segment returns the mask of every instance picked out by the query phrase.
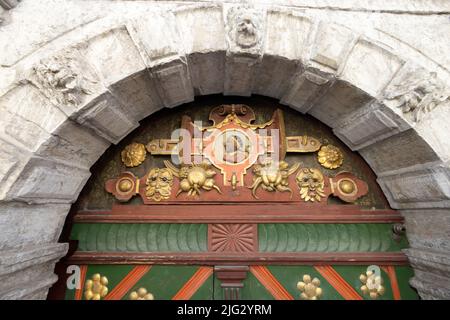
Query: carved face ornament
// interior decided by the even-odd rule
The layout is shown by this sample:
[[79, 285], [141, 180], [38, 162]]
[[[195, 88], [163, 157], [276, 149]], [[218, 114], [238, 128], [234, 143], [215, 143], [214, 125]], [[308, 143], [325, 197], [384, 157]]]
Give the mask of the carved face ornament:
[[253, 47], [258, 41], [257, 29], [250, 16], [244, 14], [239, 20], [236, 30], [236, 40], [238, 44], [245, 48]]
[[155, 168], [151, 169], [148, 175], [146, 185], [146, 197], [154, 201], [158, 201], [167, 200], [170, 198], [172, 185], [173, 185], [173, 177], [172, 173], [169, 169], [163, 168]]
[[310, 168], [305, 168], [300, 170], [296, 178], [300, 191], [301, 198], [307, 201], [315, 202], [316, 201], [320, 202], [322, 197], [325, 197], [324, 190], [324, 178], [322, 174], [318, 169]]

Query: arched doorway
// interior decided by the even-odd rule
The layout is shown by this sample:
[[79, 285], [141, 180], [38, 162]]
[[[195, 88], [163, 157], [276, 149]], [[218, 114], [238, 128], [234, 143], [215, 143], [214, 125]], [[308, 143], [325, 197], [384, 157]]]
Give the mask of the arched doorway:
[[[93, 174], [72, 209], [63, 241], [71, 241], [73, 250], [59, 267], [61, 288], [65, 286], [66, 271], [69, 264], [80, 267], [81, 288], [65, 291], [65, 299], [134, 299], [138, 297], [162, 299], [416, 299], [417, 295], [407, 282], [413, 272], [402, 250], [408, 246], [402, 227], [403, 217], [390, 208], [369, 167], [360, 156], [346, 147], [327, 126], [313, 118], [279, 104], [276, 100], [257, 96], [251, 98], [207, 96], [173, 110], [164, 109], [143, 120], [140, 126], [117, 145], [109, 148], [93, 168]], [[200, 127], [225, 129], [202, 137], [204, 145], [201, 152], [193, 146], [192, 155], [205, 155], [212, 136], [226, 147], [224, 153], [219, 155], [229, 162], [219, 162], [214, 156], [209, 166], [190, 166], [173, 164], [173, 131], [190, 123], [189, 119]], [[263, 144], [266, 152], [280, 151], [281, 161], [272, 173], [261, 154], [239, 174], [238, 167], [227, 168], [226, 163], [242, 162], [255, 151], [255, 141], [242, 141], [236, 132], [246, 133], [248, 127], [259, 138], [263, 137], [263, 130], [278, 129], [279, 136], [267, 135]], [[221, 132], [231, 132], [227, 139], [219, 140]], [[233, 129], [224, 127], [231, 123], [239, 124]], [[237, 159], [239, 151], [250, 153]], [[284, 141], [274, 150], [277, 141]]]
[[[2, 112], [0, 186], [2, 266], [0, 296], [7, 299], [46, 297], [48, 288], [57, 280], [53, 272], [54, 263], [67, 254], [67, 244], [57, 242], [68, 211], [90, 176], [90, 169], [111, 143], [118, 143], [139, 125], [139, 121], [163, 107], [172, 108], [193, 100], [195, 96], [217, 94], [246, 96], [259, 94], [275, 98], [301, 112], [309, 114], [326, 124], [353, 150], [358, 151], [372, 168], [392, 208], [400, 209], [407, 225], [410, 248], [405, 250], [416, 272], [411, 282], [424, 299], [448, 298], [448, 208], [450, 204], [448, 154], [449, 99], [442, 81], [449, 78], [447, 71], [414, 48], [375, 29], [360, 29], [322, 14], [289, 7], [206, 4], [181, 6], [147, 13], [124, 11], [75, 27], [51, 40], [39, 41], [38, 49], [9, 57], [2, 74], [0, 105]], [[250, 33], [238, 27], [242, 16], [249, 17], [254, 27]]]

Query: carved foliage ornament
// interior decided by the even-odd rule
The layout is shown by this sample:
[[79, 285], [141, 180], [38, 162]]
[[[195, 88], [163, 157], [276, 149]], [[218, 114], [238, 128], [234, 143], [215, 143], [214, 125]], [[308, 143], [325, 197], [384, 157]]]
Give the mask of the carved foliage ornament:
[[232, 43], [243, 49], [249, 49], [261, 43], [262, 39], [261, 31], [262, 29], [262, 13], [256, 9], [245, 6], [237, 6], [230, 9], [227, 16], [228, 28], [228, 37]]
[[394, 103], [394, 106], [400, 108], [404, 114], [411, 114], [413, 122], [419, 122], [424, 114], [431, 111], [439, 105], [449, 99], [450, 95], [450, 90], [437, 80], [437, 74], [434, 72], [423, 78], [418, 78], [410, 77], [402, 83], [393, 86], [386, 94], [386, 100]]
[[31, 80], [54, 105], [77, 107], [82, 101], [83, 95], [90, 95], [94, 90], [94, 85], [98, 82], [92, 78], [91, 73], [86, 66], [86, 64], [81, 62], [70, 53], [63, 53], [44, 60], [33, 68], [33, 73], [31, 76]]

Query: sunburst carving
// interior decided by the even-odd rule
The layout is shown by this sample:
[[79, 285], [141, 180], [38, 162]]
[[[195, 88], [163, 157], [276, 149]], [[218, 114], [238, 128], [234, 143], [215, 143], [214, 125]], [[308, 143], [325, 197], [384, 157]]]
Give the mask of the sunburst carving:
[[209, 250], [217, 252], [255, 252], [257, 246], [256, 235], [257, 229], [255, 224], [211, 224], [209, 227]]

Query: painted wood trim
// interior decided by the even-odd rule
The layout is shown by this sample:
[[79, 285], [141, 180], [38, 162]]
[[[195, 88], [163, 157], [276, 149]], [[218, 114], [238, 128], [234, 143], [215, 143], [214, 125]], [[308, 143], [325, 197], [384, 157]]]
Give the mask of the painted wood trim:
[[87, 265], [80, 265], [80, 288], [75, 290], [75, 295], [74, 299], [77, 300], [82, 300], [83, 294], [83, 290], [86, 279], [86, 275], [88, 267]]
[[282, 285], [265, 266], [253, 266], [249, 268], [251, 272], [270, 293], [276, 300], [294, 300], [293, 296], [285, 289]]
[[368, 222], [383, 223], [402, 222], [403, 218], [397, 211], [388, 209], [365, 210], [353, 205], [333, 205], [318, 207], [307, 204], [300, 206], [296, 204], [278, 204], [261, 202], [256, 204], [225, 204], [221, 205], [213, 204], [189, 204], [189, 206], [177, 204], [167, 205], [114, 205], [111, 211], [79, 211], [74, 217], [74, 222], [113, 223], [227, 223], [265, 223], [282, 223], [286, 222], [293, 223], [361, 223]]
[[137, 264], [141, 265], [162, 264], [192, 264], [196, 265], [200, 264], [205, 265], [268, 265], [272, 264], [293, 265], [364, 265], [369, 264], [388, 265], [408, 265], [408, 260], [405, 254], [401, 252], [356, 252], [352, 253], [342, 252], [321, 253], [317, 252], [285, 253], [247, 253], [244, 255], [239, 253], [207, 252], [202, 253], [192, 252], [185, 253], [183, 252], [145, 252], [141, 253], [133, 252], [80, 252], [76, 251], [72, 256], [65, 259], [65, 263], [80, 264]]
[[196, 272], [184, 285], [175, 295], [171, 300], [189, 300], [205, 282], [213, 273], [213, 267], [200, 267]]
[[131, 290], [134, 285], [151, 269], [151, 265], [141, 265], [133, 268], [113, 289], [103, 300], [118, 300], [122, 299], [125, 294], [130, 290]]
[[315, 266], [315, 268], [333, 287], [345, 300], [363, 300], [363, 299], [350, 284], [349, 284], [330, 266]]
[[393, 295], [394, 300], [401, 300], [401, 294], [397, 278], [396, 273], [395, 267], [393, 266], [383, 266], [382, 268], [387, 274], [389, 278]]

